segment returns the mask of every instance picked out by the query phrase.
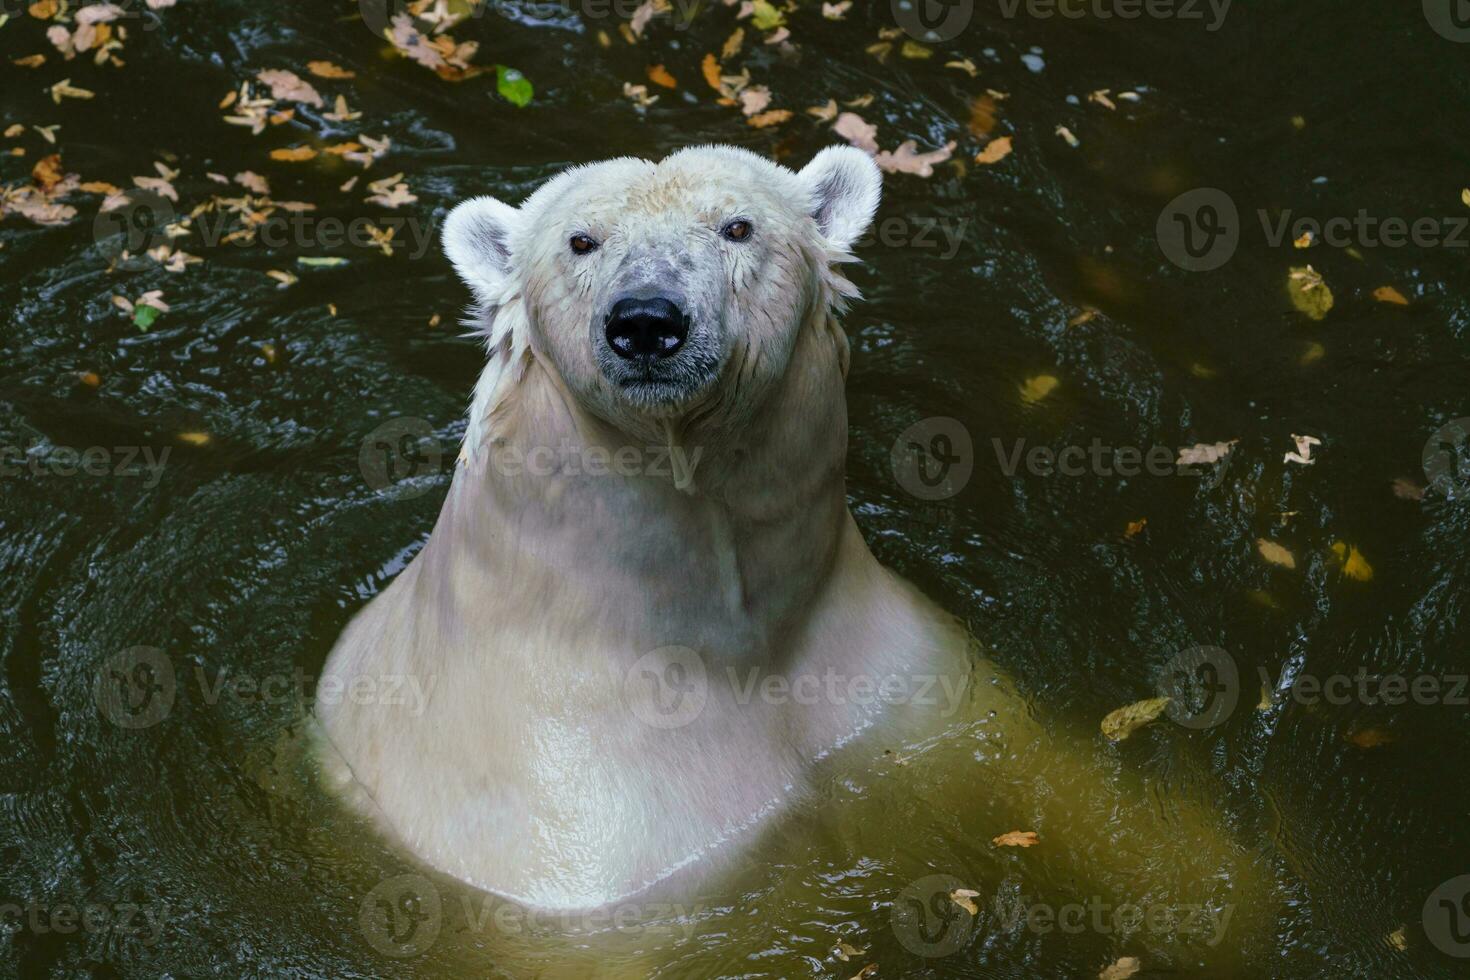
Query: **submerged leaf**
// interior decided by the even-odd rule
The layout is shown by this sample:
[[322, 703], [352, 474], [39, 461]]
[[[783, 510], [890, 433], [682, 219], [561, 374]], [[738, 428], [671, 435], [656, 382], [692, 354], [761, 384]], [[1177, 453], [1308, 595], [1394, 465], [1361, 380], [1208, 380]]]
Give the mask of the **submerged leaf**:
[[1102, 719], [1101, 727], [1102, 733], [1111, 741], [1121, 741], [1140, 728], [1156, 719], [1164, 710], [1170, 699], [1167, 695], [1139, 701], [1115, 710]]

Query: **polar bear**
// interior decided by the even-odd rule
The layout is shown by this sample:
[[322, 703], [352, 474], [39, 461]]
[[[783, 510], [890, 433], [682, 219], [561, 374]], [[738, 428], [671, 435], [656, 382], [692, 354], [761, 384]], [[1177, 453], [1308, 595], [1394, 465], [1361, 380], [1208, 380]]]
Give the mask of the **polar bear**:
[[490, 358], [476, 387], [461, 459], [431, 538], [407, 568], [350, 623], [330, 655], [321, 683], [338, 691], [406, 675], [430, 693], [419, 711], [344, 696], [316, 707], [321, 726], [365, 805], [403, 846], [439, 870], [536, 908], [598, 908], [649, 888], [679, 870], [719, 862], [802, 791], [811, 764], [861, 733], [919, 724], [944, 697], [961, 698], [970, 672], [963, 629], [873, 558], [848, 511], [845, 493], [847, 341], [836, 317], [856, 290], [838, 270], [879, 205], [881, 175], [870, 156], [849, 146], [824, 149], [798, 173], [737, 147], [699, 146], [654, 162], [626, 157], [566, 170], [515, 208], [487, 196], [458, 205], [443, 228], [446, 253], [477, 299], [473, 322], [487, 340]]

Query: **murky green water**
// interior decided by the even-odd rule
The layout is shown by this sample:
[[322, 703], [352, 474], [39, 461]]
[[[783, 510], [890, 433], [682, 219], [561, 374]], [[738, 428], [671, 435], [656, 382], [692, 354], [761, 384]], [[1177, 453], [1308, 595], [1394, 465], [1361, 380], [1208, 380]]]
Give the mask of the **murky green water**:
[[[0, 659], [0, 947], [8, 976], [851, 976], [872, 962], [881, 976], [1092, 976], [1122, 956], [1138, 956], [1145, 976], [1462, 976], [1470, 949], [1470, 854], [1464, 577], [1470, 562], [1470, 478], [1452, 421], [1470, 414], [1465, 285], [1470, 47], [1434, 5], [1241, 4], [1196, 18], [1040, 17], [990, 2], [927, 58], [864, 51], [894, 19], [887, 4], [856, 4], [837, 22], [808, 5], [786, 15], [792, 48], [766, 43], [733, 5], [700, 10], [686, 30], [661, 14], [631, 46], [612, 17], [503, 8], [452, 28], [455, 40], [481, 42], [474, 64], [515, 66], [536, 85], [526, 109], [497, 96], [494, 74], [453, 83], [383, 49], [352, 3], [183, 2], [155, 14], [129, 4], [121, 66], [63, 59], [22, 4], [3, 5], [0, 127], [26, 127], [0, 142], [0, 179], [15, 187], [52, 151], [82, 180], [115, 184], [176, 169], [173, 217], [243, 191], [206, 175], [264, 174], [274, 200], [316, 203], [310, 223], [272, 245], [204, 244], [211, 213], [173, 245], [206, 260], [174, 273], [147, 258], [118, 262], [124, 226], [96, 219], [101, 195], [72, 194], [76, 218], [49, 228], [11, 214], [0, 223], [0, 303], [9, 314], [0, 365]], [[455, 326], [467, 296], [429, 236], [450, 205], [475, 193], [517, 199], [564, 166], [626, 153], [655, 157], [694, 141], [736, 142], [797, 165], [837, 137], [804, 110], [834, 100], [877, 126], [880, 146], [960, 144], [930, 177], [889, 174], [878, 232], [861, 250], [849, 391], [851, 508], [876, 554], [962, 618], [1031, 706], [1036, 741], [994, 740], [980, 699], [958, 712], [946, 738], [824, 771], [822, 791], [760, 842], [747, 873], [684, 908], [631, 908], [623, 920], [540, 918], [439, 878], [426, 879], [316, 790], [303, 749], [312, 682], [341, 627], [421, 546], [438, 513], [482, 351]], [[1199, 646], [1224, 651], [1205, 678], [1236, 705], [1215, 717], [1157, 721], [1115, 745], [1098, 732], [1105, 714], [1149, 696]], [[972, 473], [953, 497], [922, 501], [895, 479], [889, 453], [908, 427], [937, 416], [959, 420]], [[225, 122], [224, 96], [270, 68], [297, 70], [327, 97], [259, 134]], [[759, 130], [716, 101], [698, 66], [740, 22], [750, 35], [724, 71], [744, 68], [797, 118]], [[272, 161], [271, 149], [340, 144], [366, 134], [392, 143], [367, 171], [351, 160]], [[432, 438], [382, 473], [373, 433], [395, 418], [424, 419]], [[328, 221], [400, 225], [397, 254], [321, 242]], [[1310, 264], [1334, 299], [1320, 321], [1292, 307], [1290, 270]], [[112, 303], [153, 290], [170, 306], [145, 333]], [[402, 171], [416, 202], [364, 205], [368, 183]], [[1234, 441], [1225, 461], [1177, 473], [1179, 447]], [[975, 918], [933, 898], [935, 877], [980, 892]], [[1341, 218], [1349, 230], [1298, 250], [1296, 220]], [[1400, 676], [1419, 692], [1394, 705], [1358, 674]], [[1125, 453], [1158, 446], [1168, 465], [1120, 476]], [[1417, 243], [1394, 245], [1390, 220], [1432, 219]], [[1191, 234], [1199, 260], [1159, 244], [1159, 224]], [[993, 848], [989, 838], [1016, 828], [1040, 833], [1036, 848]], [[993, 165], [971, 162], [990, 137], [1007, 135], [1014, 152]], [[315, 58], [356, 71], [351, 81], [306, 76]], [[1074, 450], [1075, 476], [1026, 454]], [[1315, 436], [1308, 463], [1286, 461], [1295, 434]], [[660, 99], [640, 111], [623, 83], [646, 84]], [[361, 119], [325, 119], [339, 92]], [[53, 100], [63, 78], [95, 97]], [[345, 256], [342, 267], [302, 266], [297, 257]], [[678, 79], [673, 91], [649, 80], [655, 63]]]

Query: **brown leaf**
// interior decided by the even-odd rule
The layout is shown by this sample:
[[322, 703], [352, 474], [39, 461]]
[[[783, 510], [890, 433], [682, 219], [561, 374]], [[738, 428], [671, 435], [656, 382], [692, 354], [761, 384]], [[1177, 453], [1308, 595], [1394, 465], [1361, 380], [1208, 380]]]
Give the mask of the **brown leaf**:
[[36, 54], [12, 60], [12, 63], [19, 67], [34, 68], [40, 67], [44, 64], [46, 59], [44, 54]]
[[793, 115], [792, 110], [782, 109], [774, 109], [748, 117], [747, 122], [754, 128], [764, 128], [782, 123], [790, 119]]
[[663, 64], [657, 64], [647, 68], [647, 76], [653, 83], [669, 89], [677, 88], [678, 83], [674, 76], [667, 71]]
[[1039, 838], [1037, 833], [1029, 831], [1011, 831], [992, 838], [992, 846], [1012, 846], [1028, 848], [1039, 843]]
[[273, 160], [284, 162], [300, 162], [310, 160], [317, 156], [317, 151], [309, 146], [300, 146], [291, 148], [280, 148], [271, 151], [270, 156]]
[[721, 91], [721, 70], [719, 60], [711, 53], [707, 53], [701, 63], [701, 69], [704, 79], [711, 88], [717, 91]]
[[1409, 305], [1409, 301], [1396, 289], [1388, 284], [1375, 289], [1372, 294], [1374, 299], [1380, 302], [1404, 306]]
[[966, 888], [958, 888], [949, 893], [949, 897], [953, 903], [965, 910], [972, 916], [979, 915], [979, 908], [972, 899], [979, 896], [979, 892], [975, 890]]
[[310, 61], [307, 65], [308, 71], [314, 76], [326, 79], [351, 79], [356, 77], [356, 73], [342, 68], [329, 61]]
[[996, 99], [987, 93], [972, 100], [970, 117], [968, 125], [969, 131], [975, 136], [981, 138], [987, 137], [993, 129], [997, 121], [996, 110]]
[[1180, 449], [1175, 465], [1192, 465], [1213, 464], [1229, 453], [1238, 440], [1229, 441], [1206, 444], [1202, 443]]
[[61, 168], [61, 154], [52, 154], [40, 159], [32, 169], [32, 178], [43, 192], [48, 192], [65, 178]]
[[1131, 539], [1143, 531], [1146, 527], [1148, 522], [1146, 518], [1140, 518], [1139, 520], [1128, 523], [1125, 532], [1125, 538]]

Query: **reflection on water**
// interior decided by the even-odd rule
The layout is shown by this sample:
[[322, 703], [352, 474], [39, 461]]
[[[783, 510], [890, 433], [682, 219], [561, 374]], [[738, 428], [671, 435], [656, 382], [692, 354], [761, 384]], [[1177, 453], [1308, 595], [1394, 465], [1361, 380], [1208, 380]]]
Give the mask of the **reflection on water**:
[[[197, 215], [193, 236], [157, 238], [155, 223], [97, 219], [105, 192], [67, 196], [78, 215], [51, 226], [11, 213], [0, 223], [0, 300], [11, 313], [0, 378], [4, 503], [0, 508], [0, 835], [4, 961], [13, 975], [136, 975], [853, 976], [1090, 976], [1124, 956], [1177, 975], [1457, 975], [1467, 941], [1463, 683], [1467, 518], [1464, 253], [1456, 241], [1468, 137], [1452, 122], [1470, 99], [1456, 22], [1397, 7], [1226, 8], [1222, 19], [1039, 16], [1030, 6], [977, 5], [952, 37], [907, 49], [886, 5], [765, 12], [721, 71], [750, 76], [796, 117], [754, 127], [740, 104], [719, 106], [700, 65], [737, 27], [738, 5], [658, 15], [631, 45], [614, 16], [502, 6], [456, 26], [441, 67], [385, 58], [356, 4], [182, 3], [127, 11], [121, 48], [63, 55], [28, 9], [12, 3], [0, 36], [9, 75], [0, 97], [4, 184], [44, 186], [51, 152], [84, 183], [159, 176], [178, 194], [152, 200], [165, 225], [217, 196], [240, 202]], [[829, 765], [814, 796], [758, 843], [756, 860], [716, 893], [567, 920], [523, 910], [416, 869], [319, 793], [306, 755], [316, 674], [341, 627], [422, 545], [443, 495], [481, 353], [455, 326], [465, 295], [429, 242], [447, 206], [478, 192], [514, 200], [568, 163], [732, 141], [796, 164], [836, 139], [827, 100], [875, 125], [880, 149], [958, 147], [927, 176], [895, 172], [855, 277], [866, 297], [850, 314], [851, 508], [878, 556], [963, 619], [1033, 712], [1007, 726], [989, 714], [984, 681], [935, 739]], [[302, 72], [325, 98], [276, 123], [238, 90], [271, 68]], [[1102, 738], [1103, 717], [1156, 696], [1162, 683], [1177, 698], [1121, 743]], [[459, 63], [514, 66], [535, 88], [525, 109], [516, 75], [467, 75]], [[46, 218], [46, 197], [10, 193], [6, 209]], [[306, 75], [313, 59], [357, 73], [352, 81]], [[1030, 848], [991, 844], [1015, 829], [1040, 835]], [[1011, 137], [1010, 154], [975, 163], [997, 136]], [[317, 159], [271, 158], [308, 145]]]

